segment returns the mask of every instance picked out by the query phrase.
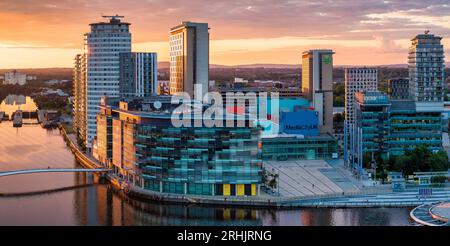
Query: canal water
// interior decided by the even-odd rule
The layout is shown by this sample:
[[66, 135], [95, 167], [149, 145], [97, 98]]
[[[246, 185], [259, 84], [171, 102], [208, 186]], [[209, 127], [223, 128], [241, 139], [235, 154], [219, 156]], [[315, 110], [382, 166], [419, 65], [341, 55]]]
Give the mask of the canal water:
[[[32, 174], [4, 177], [0, 177], [0, 225], [205, 225], [225, 225], [229, 226], [244, 225], [301, 225], [305, 226], [328, 225], [410, 225], [409, 214], [410, 209], [402, 208], [323, 209], [270, 210], [266, 209], [210, 207], [160, 204], [137, 201], [125, 198], [114, 192], [108, 184], [93, 183], [87, 179], [85, 174], [79, 173], [51, 173], [49, 174]], [[25, 124], [20, 128], [14, 128], [11, 121], [3, 121], [0, 125], [0, 171], [36, 168], [80, 168], [57, 129], [51, 130], [42, 129], [39, 125]], [[2, 102], [0, 110], [19, 108], [23, 109], [36, 107], [29, 96], [16, 101]]]

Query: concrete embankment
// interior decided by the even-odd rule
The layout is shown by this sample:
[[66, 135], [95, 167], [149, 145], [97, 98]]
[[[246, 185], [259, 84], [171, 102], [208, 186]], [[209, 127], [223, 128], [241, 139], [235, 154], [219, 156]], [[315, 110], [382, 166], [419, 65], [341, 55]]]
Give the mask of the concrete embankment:
[[59, 128], [62, 135], [67, 144], [71, 151], [75, 156], [82, 166], [86, 167], [87, 168], [104, 168], [94, 160], [88, 157], [78, 148], [77, 144], [72, 141], [67, 133], [66, 129], [60, 125], [58, 128]]

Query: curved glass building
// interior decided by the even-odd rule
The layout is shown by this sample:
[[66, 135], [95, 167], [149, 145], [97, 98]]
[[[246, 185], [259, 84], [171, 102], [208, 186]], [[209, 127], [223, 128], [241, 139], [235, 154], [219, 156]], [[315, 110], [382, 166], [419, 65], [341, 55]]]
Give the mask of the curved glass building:
[[[198, 125], [175, 127], [172, 123], [171, 117], [174, 107], [170, 102], [170, 97], [158, 97], [140, 99], [134, 99], [127, 102], [121, 101], [119, 107], [103, 103], [98, 118], [110, 117], [111, 121], [106, 120], [98, 121], [98, 132], [98, 136], [106, 139], [97, 139], [97, 143], [107, 142], [109, 128], [111, 144], [97, 144], [98, 153], [108, 153], [100, 148], [112, 148], [112, 157], [103, 163], [112, 167], [116, 173], [133, 184], [149, 190], [167, 193], [202, 195], [239, 196], [251, 196], [259, 194], [259, 186], [262, 181], [262, 170], [260, 130], [244, 117], [232, 119], [234, 127], [230, 127], [225, 121], [231, 119], [225, 119], [222, 127], [208, 127], [203, 123]], [[197, 119], [192, 116], [192, 121]]]

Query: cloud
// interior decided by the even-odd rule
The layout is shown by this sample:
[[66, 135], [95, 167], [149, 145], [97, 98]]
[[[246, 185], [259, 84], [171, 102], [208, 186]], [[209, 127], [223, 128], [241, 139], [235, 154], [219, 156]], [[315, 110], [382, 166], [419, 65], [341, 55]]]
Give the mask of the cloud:
[[[344, 50], [352, 47], [367, 49], [368, 58], [358, 58], [345, 53], [339, 54], [370, 63], [370, 53], [397, 53], [409, 45], [408, 40], [426, 28], [430, 28], [432, 32], [444, 37], [450, 35], [450, 5], [447, 0], [411, 0], [407, 1], [399, 0], [384, 1], [380, 0], [317, 0], [313, 1], [299, 0], [235, 0], [231, 1], [221, 0], [216, 1], [206, 0], [130, 0], [126, 1], [114, 0], [1, 0], [0, 5], [0, 46], [3, 50], [24, 48], [21, 54], [28, 48], [55, 49], [67, 49], [66, 55], [83, 46], [83, 34], [89, 31], [89, 23], [102, 21], [101, 14], [120, 14], [125, 16], [125, 20], [131, 23], [134, 51], [157, 51], [160, 59], [167, 59], [169, 28], [185, 20], [208, 22], [211, 28], [210, 32], [212, 59], [225, 60], [219, 57], [231, 51], [237, 64], [246, 54], [257, 59], [264, 58], [264, 53], [274, 56], [283, 49], [284, 55], [279, 57], [279, 63], [295, 60], [300, 52], [311, 47], [322, 47]], [[287, 55], [290, 48], [292, 56]], [[393, 60], [391, 55], [386, 61]], [[399, 57], [397, 62], [405, 60]], [[266, 59], [275, 60], [275, 56]], [[264, 61], [255, 59], [255, 63]]]
[[370, 23], [371, 20], [373, 24], [374, 23], [390, 23], [394, 21], [408, 21], [404, 25], [411, 26], [419, 26], [428, 27], [432, 26], [439, 27], [447, 29], [450, 29], [450, 15], [446, 16], [436, 16], [428, 15], [419, 10], [410, 10], [408, 11], [397, 11], [375, 14], [368, 14], [367, 16], [370, 20], [365, 21], [365, 23]]

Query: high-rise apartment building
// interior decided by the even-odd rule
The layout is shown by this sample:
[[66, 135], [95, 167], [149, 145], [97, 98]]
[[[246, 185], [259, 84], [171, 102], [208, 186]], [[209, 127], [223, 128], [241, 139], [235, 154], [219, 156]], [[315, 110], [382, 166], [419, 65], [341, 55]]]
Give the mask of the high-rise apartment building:
[[157, 89], [158, 83], [157, 79], [158, 75], [157, 68], [157, 54], [148, 52], [128, 52], [126, 53], [120, 53], [120, 75], [119, 92], [120, 96], [125, 97], [131, 96], [136, 97], [146, 97], [157, 93]]
[[355, 128], [355, 93], [359, 92], [376, 91], [378, 87], [378, 73], [376, 68], [360, 67], [356, 67], [354, 68], [345, 68], [344, 74], [345, 84], [345, 109], [344, 115], [345, 119], [344, 124], [344, 159], [349, 165], [354, 162], [355, 152], [355, 147], [356, 137], [353, 133]]
[[333, 50], [309, 50], [302, 53], [302, 91], [304, 96], [309, 100], [311, 105], [319, 114], [319, 129], [321, 133], [332, 132], [333, 130], [333, 54]]
[[104, 96], [119, 96], [119, 90], [120, 69], [119, 56], [120, 53], [131, 52], [131, 34], [129, 31], [130, 24], [120, 20], [121, 16], [103, 16], [110, 21], [90, 24], [91, 31], [85, 35], [85, 42], [84, 58], [86, 62], [86, 87], [87, 135], [86, 144], [88, 148], [92, 147], [92, 142], [96, 134], [96, 116], [99, 110], [100, 99]]
[[[209, 73], [209, 29], [207, 23], [203, 23], [183, 22], [182, 24], [171, 28], [170, 33], [170, 94], [173, 94], [181, 92], [186, 92], [192, 97], [199, 99], [208, 91]], [[202, 92], [203, 95], [194, 95], [194, 88], [195, 84], [201, 84]]]
[[74, 59], [73, 82], [73, 126], [74, 130], [77, 134], [81, 141], [86, 142], [87, 136], [87, 128], [86, 100], [86, 63], [85, 54], [77, 54]]
[[378, 90], [378, 73], [377, 68], [357, 67], [359, 68], [345, 68], [344, 72], [345, 94], [345, 120], [350, 124], [354, 124], [355, 120], [355, 110], [354, 106], [355, 98], [355, 93], [359, 92], [374, 91]]
[[409, 50], [408, 60], [409, 80], [409, 86], [410, 98], [416, 102], [417, 111], [427, 111], [442, 110], [443, 93], [445, 76], [444, 75], [445, 66], [444, 61], [444, 49], [441, 43], [441, 37], [430, 34], [426, 30], [425, 34], [419, 34], [412, 39], [412, 44]]
[[390, 97], [390, 99], [395, 100], [405, 100], [409, 99], [409, 79], [405, 78], [399, 78], [397, 79], [389, 79], [388, 82], [388, 93]]

